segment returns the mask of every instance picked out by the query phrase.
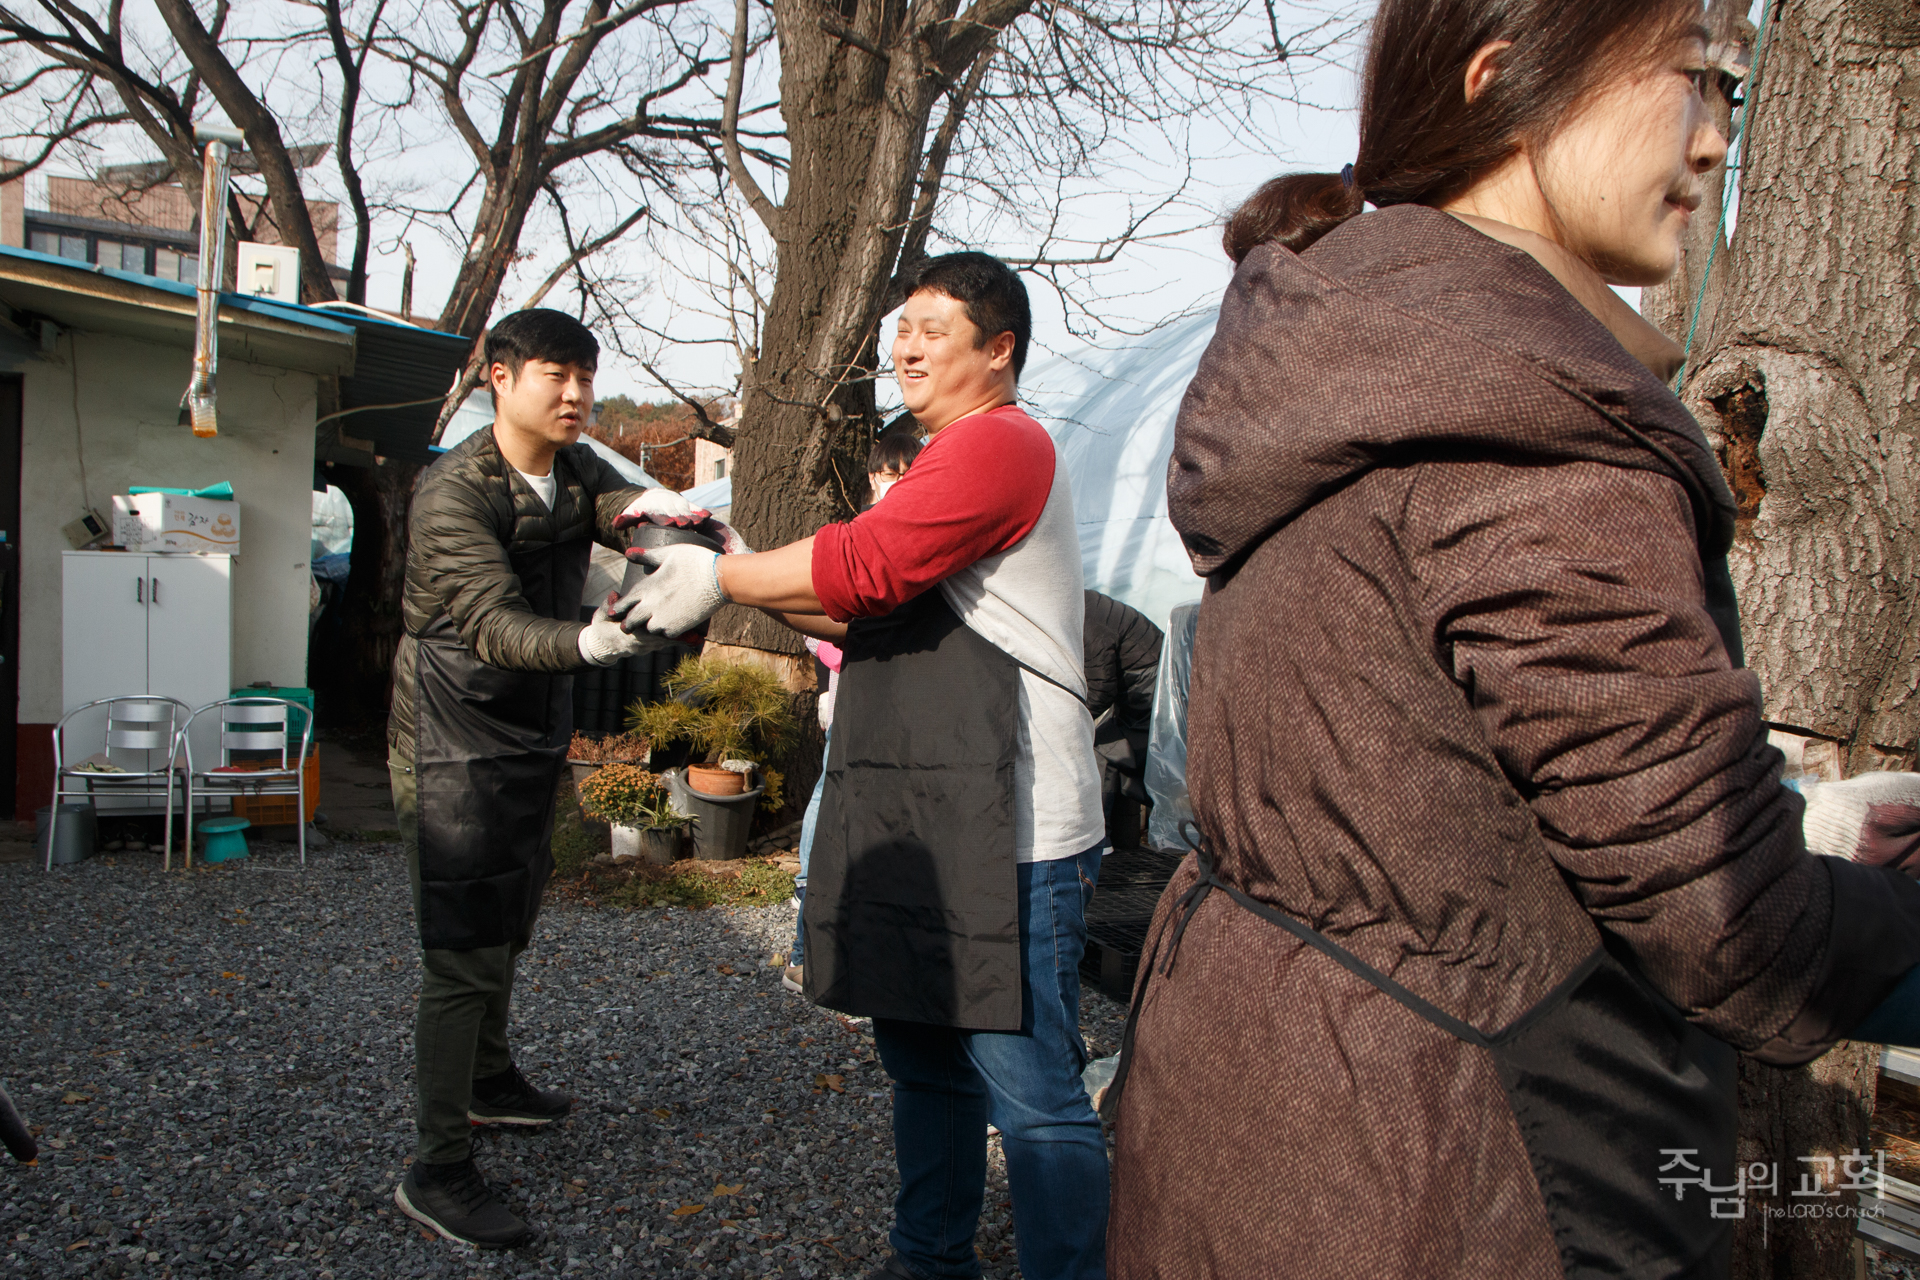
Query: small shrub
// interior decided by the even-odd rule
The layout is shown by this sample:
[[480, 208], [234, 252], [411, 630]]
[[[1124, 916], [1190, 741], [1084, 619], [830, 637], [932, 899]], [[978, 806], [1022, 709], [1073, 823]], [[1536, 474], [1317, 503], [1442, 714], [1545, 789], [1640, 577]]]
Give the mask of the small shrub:
[[562, 780], [556, 798], [556, 812], [551, 849], [555, 864], [554, 875], [556, 879], [568, 879], [579, 876], [586, 871], [597, 854], [608, 852], [610, 847], [608, 836], [590, 830], [583, 825], [574, 802], [571, 783]]
[[777, 676], [761, 666], [712, 658], [688, 657], [665, 680], [672, 697], [654, 704], [636, 703], [629, 710], [628, 727], [655, 744], [686, 740], [702, 753], [706, 762], [717, 765], [728, 759], [743, 759], [759, 764], [778, 757], [786, 750], [796, 729], [791, 697]]
[[696, 861], [687, 860], [665, 868], [641, 868], [634, 872], [631, 879], [606, 893], [602, 899], [607, 904], [630, 908], [671, 906], [691, 909], [718, 906], [768, 906], [787, 901], [794, 893], [794, 876], [769, 862], [751, 860], [717, 872]]
[[764, 812], [770, 814], [778, 813], [784, 805], [784, 773], [769, 766], [761, 766], [759, 771], [764, 789], [759, 808]]
[[644, 764], [648, 761], [650, 745], [646, 737], [631, 733], [611, 734], [595, 738], [576, 731], [571, 740], [567, 754], [568, 761], [597, 764], [615, 763]]
[[613, 763], [602, 766], [581, 784], [580, 795], [583, 807], [595, 818], [617, 825], [631, 827], [676, 827], [691, 821], [673, 810], [669, 793], [650, 770], [631, 764]]

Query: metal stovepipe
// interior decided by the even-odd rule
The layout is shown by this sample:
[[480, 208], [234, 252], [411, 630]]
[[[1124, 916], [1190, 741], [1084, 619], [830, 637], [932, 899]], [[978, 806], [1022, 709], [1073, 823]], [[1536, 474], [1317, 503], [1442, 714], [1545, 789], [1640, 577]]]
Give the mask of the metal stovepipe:
[[200, 223], [200, 250], [197, 279], [197, 315], [192, 374], [183, 404], [195, 437], [212, 438], [217, 435], [215, 376], [217, 372], [219, 286], [224, 264], [226, 232], [225, 210], [230, 168], [230, 144], [238, 145], [242, 137], [238, 131], [203, 125], [196, 129], [196, 137], [205, 142]]

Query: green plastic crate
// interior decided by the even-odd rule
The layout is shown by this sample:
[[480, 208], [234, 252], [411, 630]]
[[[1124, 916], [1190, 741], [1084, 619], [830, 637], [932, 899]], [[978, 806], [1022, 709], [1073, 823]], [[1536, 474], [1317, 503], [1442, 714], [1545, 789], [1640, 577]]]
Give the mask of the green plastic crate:
[[314, 707], [314, 694], [311, 688], [295, 687], [250, 686], [231, 690], [231, 697], [265, 697], [282, 699], [291, 702], [304, 709], [304, 715], [297, 713], [288, 715], [288, 748], [297, 751], [308, 720], [312, 716]]

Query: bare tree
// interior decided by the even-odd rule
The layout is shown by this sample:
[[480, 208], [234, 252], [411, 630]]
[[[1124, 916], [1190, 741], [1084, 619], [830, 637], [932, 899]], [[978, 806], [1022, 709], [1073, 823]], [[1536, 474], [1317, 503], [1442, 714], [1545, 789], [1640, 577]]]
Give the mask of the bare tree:
[[[1138, 210], [1100, 243], [1062, 254], [1061, 197], [1066, 184], [1103, 179], [1102, 162], [1130, 128], [1176, 133], [1193, 117], [1246, 119], [1257, 100], [1293, 94], [1297, 72], [1313, 66], [1352, 31], [1344, 8], [1318, 14], [1288, 7], [1305, 28], [1283, 40], [1276, 11], [1235, 0], [1098, 0], [1091, 4], [1032, 0], [917, 0], [914, 4], [767, 0], [771, 29], [778, 34], [778, 107], [785, 126], [776, 160], [757, 163], [739, 139], [749, 61], [764, 39], [748, 0], [736, 0], [721, 129], [726, 173], [773, 243], [774, 270], [756, 349], [742, 352], [743, 418], [733, 434], [701, 428], [736, 449], [733, 519], [757, 546], [788, 542], [850, 512], [864, 496], [861, 456], [877, 425], [873, 379], [880, 364], [878, 322], [898, 300], [900, 268], [921, 258], [957, 207], [983, 211], [1040, 249], [1014, 258], [1040, 272], [1108, 262], [1168, 197], [1113, 194]], [[724, 642], [797, 653], [795, 638], [752, 610], [725, 610], [710, 633]]]
[[[166, 158], [156, 174], [198, 190], [193, 125], [214, 106], [244, 132], [268, 216], [284, 240], [302, 250], [302, 296], [317, 303], [337, 299], [310, 215], [285, 120], [332, 117], [333, 152], [352, 211], [354, 244], [346, 297], [363, 302], [374, 219], [386, 213], [426, 224], [460, 246], [459, 272], [440, 311], [439, 328], [479, 340], [535, 216], [559, 222], [567, 252], [538, 294], [615, 243], [642, 220], [649, 190], [669, 190], [683, 165], [703, 163], [719, 138], [715, 94], [694, 92], [687, 110], [673, 100], [725, 62], [725, 46], [690, 0], [511, 2], [507, 0], [307, 0], [285, 12], [315, 16], [313, 27], [283, 24], [237, 35], [230, 0], [199, 9], [187, 0], [151, 0], [166, 38], [144, 48], [124, 1], [41, 0], [35, 5], [0, 5], [0, 40], [20, 56], [18, 74], [0, 88], [17, 106], [39, 80], [64, 75], [64, 91], [40, 109], [57, 127], [41, 131], [70, 140], [128, 121]], [[360, 686], [381, 687], [399, 631], [398, 601], [406, 516], [416, 467], [391, 462], [348, 477], [357, 526], [353, 588]], [[359, 142], [367, 124], [411, 120], [412, 137], [458, 139], [472, 166], [441, 210], [396, 206], [369, 189]], [[566, 205], [571, 183], [601, 191], [592, 228]], [[299, 78], [303, 100], [276, 69], [292, 61], [333, 73], [328, 85]], [[442, 425], [475, 380], [449, 394]], [[235, 229], [245, 235], [247, 220], [234, 204]]]
[[[479, 340], [536, 217], [566, 250], [538, 295], [571, 278], [580, 311], [601, 320], [614, 346], [643, 356], [648, 327], [676, 342], [685, 336], [635, 313], [633, 279], [603, 265], [622, 236], [646, 236], [719, 255], [720, 308], [739, 359], [745, 415], [735, 427], [705, 412], [713, 388], [672, 388], [692, 412], [691, 433], [738, 446], [736, 516], [751, 539], [767, 544], [805, 535], [862, 499], [864, 444], [876, 422], [877, 323], [896, 297], [900, 267], [942, 242], [1017, 244], [1013, 257], [1060, 290], [1071, 315], [1087, 309], [1083, 277], [1143, 235], [1178, 192], [1131, 193], [1139, 178], [1114, 169], [1134, 130], [1162, 136], [1177, 151], [1187, 121], [1209, 117], [1244, 137], [1258, 102], [1285, 98], [1354, 31], [1348, 0], [1276, 7], [1243, 0], [916, 0], [914, 4], [645, 0], [302, 0], [282, 11], [153, 0], [172, 48], [144, 49], [129, 34], [124, 0], [0, 2], [0, 39], [82, 77], [140, 129], [185, 183], [194, 181], [192, 124], [212, 103], [245, 130], [272, 220], [303, 253], [308, 298], [333, 298], [289, 153], [288, 120], [327, 119], [356, 234], [347, 297], [364, 298], [366, 249], [383, 217], [441, 234], [460, 260], [438, 327]], [[391, 463], [354, 478], [361, 685], [384, 670], [398, 633], [399, 580], [411, 468]], [[450, 136], [470, 161], [465, 179], [431, 199], [399, 180], [383, 193], [366, 179], [374, 157]], [[718, 622], [722, 639], [790, 650], [788, 635], [753, 615]], [[1075, 219], [1068, 208], [1103, 184], [1126, 216]], [[234, 31], [243, 13], [311, 15], [311, 25]], [[324, 92], [286, 105], [302, 77], [270, 74], [278, 66], [318, 67]], [[477, 382], [477, 367], [447, 396], [442, 425]]]
[[[1645, 310], [1691, 344], [1681, 394], [1720, 451], [1742, 515], [1731, 562], [1740, 597], [1746, 655], [1764, 690], [1766, 719], [1811, 772], [1833, 778], [1878, 768], [1913, 769], [1920, 728], [1920, 602], [1910, 585], [1920, 561], [1920, 447], [1916, 444], [1913, 395], [1920, 364], [1911, 335], [1920, 319], [1920, 272], [1913, 252], [1914, 184], [1920, 173], [1920, 135], [1907, 85], [1920, 70], [1920, 14], [1879, 0], [1768, 0], [1755, 49], [1739, 154], [1737, 226], [1729, 241], [1698, 233], [1678, 283], [1646, 299]], [[1788, 1072], [1742, 1063], [1742, 1158], [1778, 1160], [1788, 1188], [1808, 1169], [1798, 1159], [1867, 1151], [1877, 1086], [1879, 1046], [1844, 1044], [1808, 1067]], [[1737, 1276], [1852, 1277], [1857, 1265], [1851, 1220], [1836, 1218], [1743, 1223], [1737, 1241]], [[1739, 35], [1746, 3], [1714, 5], [1721, 31]]]

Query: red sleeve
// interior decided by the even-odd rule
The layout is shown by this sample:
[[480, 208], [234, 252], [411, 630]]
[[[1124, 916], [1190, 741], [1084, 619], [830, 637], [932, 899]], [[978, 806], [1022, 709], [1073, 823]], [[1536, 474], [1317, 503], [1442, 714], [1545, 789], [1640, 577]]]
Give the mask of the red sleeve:
[[1054, 446], [1042, 427], [1015, 405], [956, 421], [938, 434], [884, 499], [850, 522], [826, 526], [816, 534], [812, 552], [813, 584], [827, 615], [837, 621], [883, 615], [980, 559], [1005, 551], [1023, 539], [1037, 524], [1052, 488], [1055, 466]]

